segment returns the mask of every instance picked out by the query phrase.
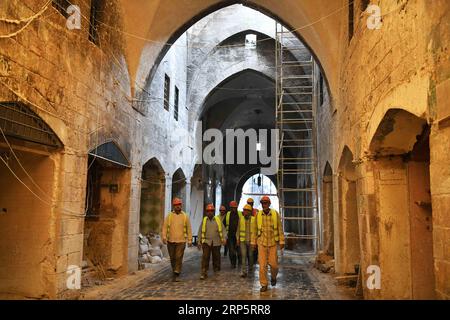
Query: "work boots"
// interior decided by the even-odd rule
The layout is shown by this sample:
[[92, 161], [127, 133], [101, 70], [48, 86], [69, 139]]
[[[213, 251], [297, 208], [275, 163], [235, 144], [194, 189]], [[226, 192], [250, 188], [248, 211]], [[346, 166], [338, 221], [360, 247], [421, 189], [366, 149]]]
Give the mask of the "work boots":
[[271, 286], [275, 286], [277, 282], [277, 279], [275, 278], [271, 278]]
[[179, 275], [179, 273], [175, 272], [173, 272], [172, 279], [173, 282], [180, 282]]

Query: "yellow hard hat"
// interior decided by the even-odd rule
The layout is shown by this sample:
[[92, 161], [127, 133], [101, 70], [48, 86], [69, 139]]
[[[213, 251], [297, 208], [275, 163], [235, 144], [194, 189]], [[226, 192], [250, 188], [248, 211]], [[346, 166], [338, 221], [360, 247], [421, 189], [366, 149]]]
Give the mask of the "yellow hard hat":
[[250, 203], [254, 203], [254, 202], [253, 198], [248, 198], [247, 201], [248, 205]]
[[252, 209], [251, 205], [247, 204], [243, 207], [243, 210], [247, 210], [252, 211]]

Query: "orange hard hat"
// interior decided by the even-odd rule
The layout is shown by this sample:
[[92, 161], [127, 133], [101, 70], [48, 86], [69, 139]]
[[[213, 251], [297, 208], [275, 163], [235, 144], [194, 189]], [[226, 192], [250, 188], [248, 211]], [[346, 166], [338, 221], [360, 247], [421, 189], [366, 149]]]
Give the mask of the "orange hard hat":
[[254, 203], [254, 202], [253, 198], [248, 198], [247, 201], [248, 204], [253, 203]]
[[270, 205], [271, 202], [269, 197], [267, 196], [263, 196], [260, 201], [261, 203], [266, 202], [268, 202]]
[[251, 212], [253, 210], [251, 205], [247, 204], [243, 207], [243, 210], [247, 210]]
[[172, 203], [175, 207], [175, 205], [180, 205], [182, 204], [182, 200], [178, 198], [174, 198]]
[[206, 207], [206, 211], [215, 211], [215, 208], [213, 204], [208, 204]]
[[237, 202], [235, 201], [231, 201], [229, 205], [231, 209], [232, 208], [237, 208], [238, 206]]
[[221, 206], [220, 207], [220, 211], [226, 211], [226, 207], [223, 205]]

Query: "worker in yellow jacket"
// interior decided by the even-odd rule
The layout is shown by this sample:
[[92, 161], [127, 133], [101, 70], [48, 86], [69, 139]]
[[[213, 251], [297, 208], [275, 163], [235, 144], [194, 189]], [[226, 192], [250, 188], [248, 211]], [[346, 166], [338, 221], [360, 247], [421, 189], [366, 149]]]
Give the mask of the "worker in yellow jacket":
[[191, 225], [189, 217], [186, 213], [182, 211], [182, 200], [178, 198], [174, 198], [172, 203], [173, 209], [166, 217], [162, 229], [162, 240], [165, 245], [166, 243], [169, 254], [173, 273], [172, 278], [173, 281], [178, 281], [181, 271], [183, 258], [186, 245], [192, 246], [192, 236]]
[[214, 273], [220, 271], [221, 265], [220, 249], [222, 245], [226, 245], [226, 240], [225, 229], [219, 216], [214, 216], [215, 209], [213, 204], [208, 204], [206, 208], [206, 216], [203, 218], [198, 231], [199, 239], [198, 248], [203, 250], [201, 265], [201, 280], [205, 280], [207, 278], [207, 274], [209, 267], [210, 256], [212, 255]]
[[268, 285], [267, 272], [269, 263], [271, 274], [271, 285], [275, 286], [277, 281], [278, 267], [278, 262], [277, 245], [279, 245], [280, 249], [284, 249], [285, 240], [283, 228], [280, 215], [275, 209], [270, 208], [270, 198], [267, 196], [263, 196], [260, 201], [263, 209], [258, 211], [256, 219], [256, 232], [252, 238], [251, 242], [253, 247], [258, 247], [258, 259], [260, 268], [259, 273], [259, 278], [261, 286], [260, 292], [264, 292], [267, 291]]
[[243, 209], [242, 215], [240, 215], [240, 219], [238, 229], [236, 235], [238, 245], [240, 248], [242, 259], [242, 266], [241, 277], [243, 278], [247, 277], [248, 272], [252, 273], [254, 262], [254, 250], [251, 243], [252, 234], [256, 232], [256, 226], [255, 219], [257, 218], [252, 215], [252, 205], [246, 204]]

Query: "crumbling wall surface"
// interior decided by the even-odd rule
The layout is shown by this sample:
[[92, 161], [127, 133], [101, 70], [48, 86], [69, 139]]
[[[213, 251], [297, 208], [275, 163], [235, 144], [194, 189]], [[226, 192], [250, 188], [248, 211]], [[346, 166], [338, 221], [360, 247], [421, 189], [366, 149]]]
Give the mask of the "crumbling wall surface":
[[[85, 224], [86, 242], [84, 255], [92, 264], [96, 265], [100, 264], [105, 271], [109, 272], [109, 276], [114, 275], [121, 275], [127, 273], [128, 223], [129, 199], [130, 187], [129, 183], [130, 179], [130, 169], [107, 168], [109, 169], [104, 169], [101, 180], [100, 203], [100, 216], [94, 220], [86, 220]], [[117, 185], [118, 191], [112, 191], [109, 187], [112, 185]]]
[[[17, 205], [30, 201], [29, 212], [40, 212], [39, 221], [30, 220], [39, 236], [46, 232], [53, 243], [44, 250], [34, 250], [23, 256], [35, 260], [44, 261], [51, 266], [45, 276], [37, 277], [30, 282], [16, 273], [10, 271], [7, 278], [20, 288], [34, 281], [43, 282], [47, 288], [23, 293], [31, 297], [47, 296], [52, 298], [67, 290], [68, 269], [70, 265], [81, 266], [83, 242], [84, 202], [86, 186], [87, 153], [96, 146], [108, 140], [116, 140], [131, 159], [134, 141], [129, 137], [135, 126], [135, 115], [130, 102], [129, 79], [123, 53], [123, 40], [120, 33], [111, 28], [99, 27], [100, 40], [98, 46], [88, 40], [89, 28], [90, 1], [82, 0], [77, 3], [80, 7], [82, 15], [80, 30], [69, 30], [66, 26], [66, 20], [51, 4], [39, 18], [35, 19], [21, 32], [14, 36], [0, 39], [0, 101], [22, 101], [40, 116], [53, 129], [64, 144], [64, 149], [55, 163], [54, 174], [46, 175], [46, 179], [51, 179], [56, 191], [52, 204], [56, 206], [53, 217], [50, 209], [41, 211], [39, 203], [28, 199], [34, 198], [32, 194], [16, 192], [22, 196]], [[42, 8], [43, 2], [26, 0], [22, 1], [2, 1], [0, 5], [2, 16], [11, 19], [21, 19], [31, 16]], [[120, 15], [113, 1], [105, 1], [104, 23], [121, 29]], [[0, 21], [0, 35], [12, 33], [24, 25]], [[11, 181], [10, 190], [20, 183]], [[24, 239], [17, 242], [21, 246], [28, 242]], [[19, 233], [28, 233], [26, 225]], [[39, 240], [36, 244], [43, 245]]]
[[[9, 163], [12, 170], [17, 173], [18, 177], [28, 184], [33, 191], [40, 195], [42, 201], [35, 197], [31, 196], [29, 190], [17, 181], [8, 168], [1, 163], [0, 168], [0, 284], [0, 297], [7, 298], [19, 298], [23, 297], [38, 298], [48, 298], [55, 294], [55, 289], [52, 285], [54, 281], [54, 276], [56, 237], [54, 227], [55, 212], [49, 205], [54, 196], [54, 186], [53, 176], [55, 169], [55, 160], [48, 155], [36, 154], [15, 150], [15, 153], [20, 160], [22, 165], [40, 188], [33, 186], [26, 174], [11, 156]], [[8, 154], [10, 150], [0, 149], [1, 153]]]
[[[450, 3], [446, 1], [435, 1], [432, 7], [427, 1], [395, 1], [375, 3], [381, 6], [383, 16], [381, 29], [370, 30], [366, 23], [367, 15], [356, 10], [355, 33], [352, 39], [348, 40], [347, 26], [342, 27], [340, 42], [349, 42], [347, 49], [341, 51], [342, 61], [339, 94], [335, 97], [337, 110], [334, 116], [333, 135], [333, 168], [336, 168], [344, 145], [348, 145], [355, 153], [355, 161], [361, 166], [358, 170], [358, 208], [360, 225], [362, 246], [363, 276], [365, 282], [367, 276], [364, 272], [369, 265], [386, 265], [381, 270], [383, 277], [395, 277], [395, 282], [400, 284], [409, 278], [407, 271], [404, 275], [389, 275], [390, 267], [405, 262], [389, 256], [390, 249], [383, 247], [387, 240], [386, 226], [398, 231], [394, 236], [401, 242], [406, 242], [408, 233], [402, 232], [398, 216], [387, 218], [393, 209], [392, 205], [400, 205], [401, 200], [386, 206], [395, 191], [388, 192], [389, 188], [401, 188], [392, 184], [375, 189], [382, 181], [381, 176], [375, 176], [374, 182], [370, 146], [382, 120], [389, 109], [402, 109], [431, 124], [430, 146], [431, 158], [430, 162], [433, 232], [433, 246], [436, 292], [437, 298], [448, 299], [450, 286], [449, 257], [445, 245], [449, 240], [448, 205], [450, 198], [448, 146], [449, 140], [448, 120], [449, 115], [448, 94], [450, 86], [450, 56], [449, 52], [450, 34]], [[391, 297], [399, 298], [412, 297], [403, 289], [394, 289], [385, 296], [378, 291], [365, 289], [365, 297]], [[410, 144], [405, 141], [404, 148], [411, 148]], [[395, 170], [391, 168], [389, 174], [395, 174]]]

